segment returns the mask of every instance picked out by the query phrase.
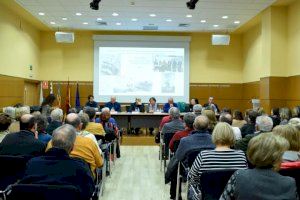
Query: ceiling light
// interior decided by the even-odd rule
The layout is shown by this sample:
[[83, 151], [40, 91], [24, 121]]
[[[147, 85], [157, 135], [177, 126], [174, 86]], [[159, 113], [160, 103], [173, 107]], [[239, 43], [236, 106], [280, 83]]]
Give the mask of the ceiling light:
[[102, 18], [97, 18], [97, 21], [102, 21]]
[[84, 25], [88, 25], [88, 22], [83, 22]]
[[222, 16], [223, 19], [228, 19], [228, 16]]
[[42, 12], [37, 13], [41, 16], [44, 16], [46, 14]]
[[68, 19], [64, 17], [64, 18], [61, 19], [65, 21]]
[[149, 14], [150, 17], [156, 17], [156, 14]]
[[188, 18], [192, 18], [192, 15], [191, 14], [187, 14], [186, 17]]
[[57, 24], [54, 22], [50, 22], [50, 24], [55, 25], [53, 24]]
[[119, 14], [114, 12], [113, 14], [112, 12], [112, 16], [119, 16]]
[[119, 22], [117, 22], [116, 25], [118, 25], [118, 26], [122, 24]]
[[76, 13], [77, 16], [81, 16], [83, 14], [81, 13]]
[[241, 22], [239, 21], [234, 21], [235, 24], [239, 24]]
[[132, 18], [131, 21], [138, 21], [138, 19], [134, 18]]
[[167, 22], [172, 22], [172, 19], [166, 19]]
[[206, 20], [202, 20], [199, 22], [203, 23], [206, 23]]
[[219, 25], [215, 25], [217, 24], [213, 25], [213, 27], [219, 27]]

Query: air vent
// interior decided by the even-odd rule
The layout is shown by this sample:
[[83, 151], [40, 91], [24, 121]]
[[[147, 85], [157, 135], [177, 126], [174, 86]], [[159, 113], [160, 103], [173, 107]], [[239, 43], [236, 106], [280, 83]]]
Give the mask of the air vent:
[[107, 26], [107, 22], [97, 21], [96, 20], [96, 24], [100, 26]]
[[181, 23], [177, 26], [182, 27], [189, 27], [190, 25], [191, 24]]
[[143, 26], [143, 30], [158, 30], [158, 26]]

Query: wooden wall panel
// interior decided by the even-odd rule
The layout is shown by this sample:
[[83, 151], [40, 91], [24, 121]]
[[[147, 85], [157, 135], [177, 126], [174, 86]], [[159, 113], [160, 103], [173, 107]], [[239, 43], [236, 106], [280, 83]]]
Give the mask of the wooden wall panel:
[[20, 78], [16, 78], [2, 75], [0, 75], [0, 84], [1, 88], [0, 93], [0, 109], [2, 109], [4, 107], [14, 105], [18, 103], [23, 103], [24, 91], [24, 80]]

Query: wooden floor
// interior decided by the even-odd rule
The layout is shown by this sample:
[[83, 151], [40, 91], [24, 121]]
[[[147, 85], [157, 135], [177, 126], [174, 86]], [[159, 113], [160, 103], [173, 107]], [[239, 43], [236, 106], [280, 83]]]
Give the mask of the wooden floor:
[[108, 178], [105, 186], [104, 195], [99, 199], [104, 200], [169, 200], [169, 185], [164, 185], [164, 174], [160, 170], [160, 162], [158, 158], [158, 146], [121, 146], [121, 158], [116, 161], [116, 165], [113, 168], [112, 174], [110, 178]]

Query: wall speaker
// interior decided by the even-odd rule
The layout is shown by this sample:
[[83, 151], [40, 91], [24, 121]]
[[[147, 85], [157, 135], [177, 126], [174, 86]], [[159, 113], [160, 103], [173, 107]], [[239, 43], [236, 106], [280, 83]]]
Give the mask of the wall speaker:
[[74, 33], [72, 32], [55, 32], [55, 34], [56, 42], [61, 43], [74, 43]]
[[212, 45], [229, 45], [230, 43], [230, 35], [212, 35]]

